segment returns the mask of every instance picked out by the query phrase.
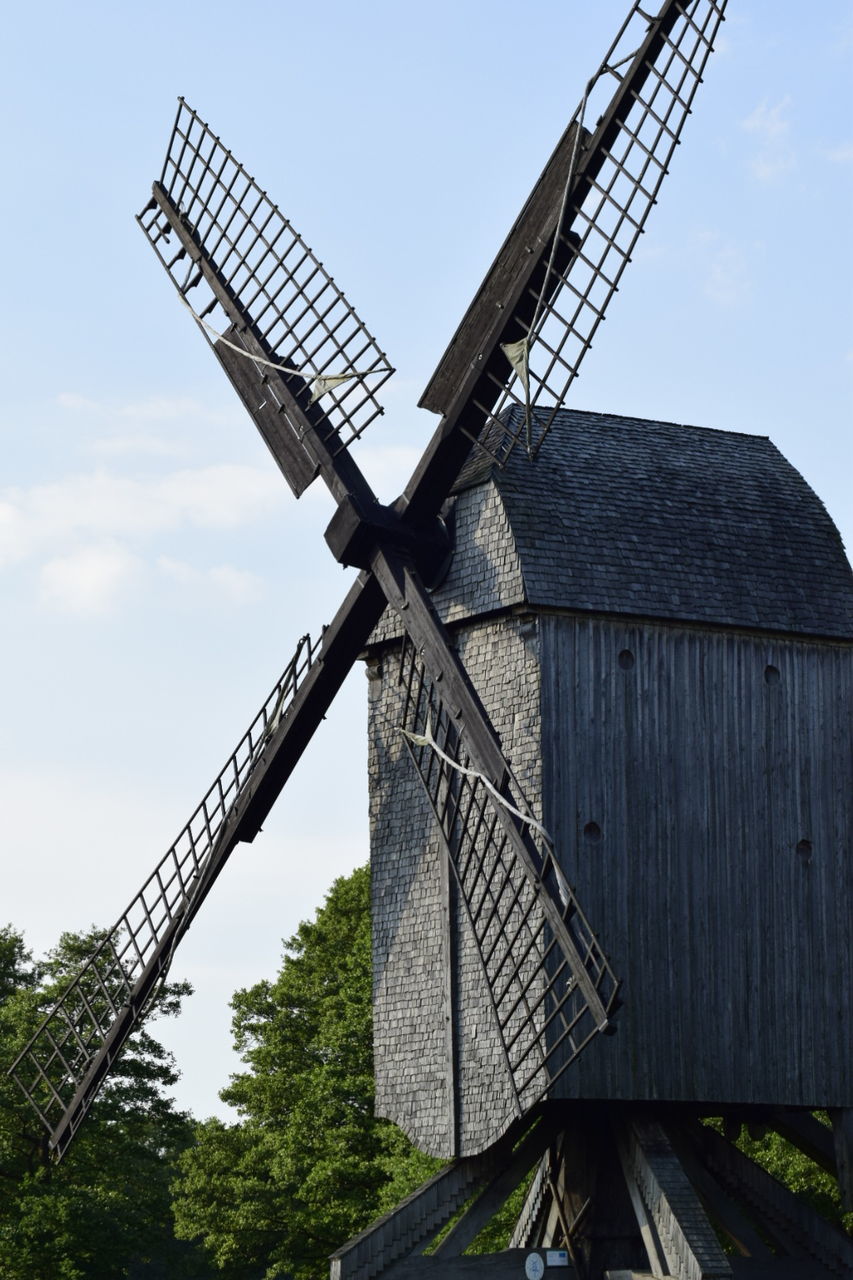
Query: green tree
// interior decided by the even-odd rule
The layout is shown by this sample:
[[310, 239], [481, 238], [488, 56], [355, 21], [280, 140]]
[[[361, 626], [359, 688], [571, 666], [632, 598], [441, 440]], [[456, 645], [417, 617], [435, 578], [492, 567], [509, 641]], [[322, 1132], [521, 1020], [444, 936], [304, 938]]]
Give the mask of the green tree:
[[[193, 1140], [192, 1118], [177, 1109], [166, 1093], [177, 1077], [173, 1060], [145, 1026], [134, 1034], [63, 1162], [58, 1166], [44, 1162], [37, 1121], [14, 1083], [3, 1073], [0, 1077], [0, 1271], [3, 1280], [105, 1280], [201, 1276], [210, 1270], [198, 1251], [175, 1239], [171, 1219], [169, 1186], [178, 1154]], [[9, 1064], [96, 944], [99, 934], [65, 935], [42, 962], [34, 963], [18, 933], [8, 926], [0, 931], [0, 1061]], [[156, 1013], [175, 1015], [189, 989], [186, 984], [170, 984], [163, 990]]]
[[[853, 1213], [844, 1213], [837, 1180], [780, 1135], [772, 1131], [759, 1138], [753, 1138], [745, 1128], [736, 1143], [739, 1149], [805, 1201], [828, 1220], [835, 1222], [853, 1236]], [[828, 1119], [824, 1113], [816, 1112], [816, 1118], [828, 1125]]]
[[395, 1127], [375, 1117], [372, 1051], [369, 872], [366, 866], [335, 882], [323, 907], [290, 938], [278, 978], [237, 992], [232, 1002], [235, 1043], [249, 1070], [235, 1076], [220, 1096], [237, 1109], [241, 1121], [230, 1126], [213, 1120], [199, 1128], [196, 1145], [182, 1156], [175, 1191], [175, 1213], [178, 1232], [188, 1238], [200, 1238], [221, 1267], [243, 1260], [265, 1268], [267, 1276], [291, 1275], [299, 1280], [317, 1280], [328, 1275], [328, 1254], [431, 1174], [439, 1163], [416, 1152]]

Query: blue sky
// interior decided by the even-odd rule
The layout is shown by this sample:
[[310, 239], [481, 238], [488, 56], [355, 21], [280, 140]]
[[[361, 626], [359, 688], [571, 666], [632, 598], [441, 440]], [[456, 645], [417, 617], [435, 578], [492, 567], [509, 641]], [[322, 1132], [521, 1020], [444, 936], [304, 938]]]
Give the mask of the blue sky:
[[[3, 622], [0, 788], [4, 817], [4, 918], [22, 928], [36, 951], [51, 945], [61, 929], [111, 923], [179, 830], [307, 629], [318, 634], [349, 583], [321, 540], [332, 508], [317, 484], [296, 503], [133, 221], [160, 169], [178, 94], [183, 94], [264, 186], [334, 274], [399, 371], [382, 396], [388, 412], [359, 446], [358, 459], [383, 498], [398, 492], [436, 422], [415, 403], [458, 320], [628, 8], [625, 0], [531, 0], [524, 12], [503, 0], [442, 0], [425, 7], [334, 2], [225, 5], [47, 4], [6, 14], [1, 84], [4, 272], [0, 394], [0, 594]], [[807, 17], [794, 0], [730, 0], [730, 13], [652, 220], [573, 389], [574, 406], [768, 435], [817, 491], [852, 547], [853, 260], [851, 254], [853, 4], [826, 0]], [[166, 1033], [185, 1072], [179, 1096], [201, 1116], [214, 1110], [230, 1069], [227, 999], [235, 988], [274, 974], [284, 938], [315, 908], [332, 879], [367, 858], [363, 674], [355, 673], [257, 842], [239, 849], [182, 948], [174, 970], [198, 988], [180, 1025]]]

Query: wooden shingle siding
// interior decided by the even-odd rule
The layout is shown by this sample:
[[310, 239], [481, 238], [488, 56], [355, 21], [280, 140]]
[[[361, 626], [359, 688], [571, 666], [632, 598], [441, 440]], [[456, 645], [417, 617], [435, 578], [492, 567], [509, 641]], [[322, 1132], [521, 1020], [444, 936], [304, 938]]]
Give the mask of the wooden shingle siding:
[[[381, 663], [381, 678], [370, 681], [371, 866], [372, 874], [376, 1105], [378, 1113], [396, 1121], [423, 1149], [442, 1154], [479, 1152], [517, 1117], [514, 1099], [475, 942], [458, 896], [450, 891], [451, 927], [448, 935], [442, 911], [443, 850], [431, 812], [398, 730], [397, 658], [392, 649]], [[537, 796], [540, 786], [538, 650], [519, 619], [505, 619], [500, 626], [481, 625], [459, 632], [460, 653], [504, 740], [513, 742], [512, 766], [527, 794]], [[452, 981], [445, 971], [452, 963]]]
[[522, 569], [525, 599], [532, 604], [853, 638], [853, 579], [839, 535], [818, 497], [767, 438], [574, 410], [559, 411], [541, 453], [531, 462], [518, 449], [502, 471], [475, 458], [465, 476], [465, 484], [490, 478], [501, 493]]

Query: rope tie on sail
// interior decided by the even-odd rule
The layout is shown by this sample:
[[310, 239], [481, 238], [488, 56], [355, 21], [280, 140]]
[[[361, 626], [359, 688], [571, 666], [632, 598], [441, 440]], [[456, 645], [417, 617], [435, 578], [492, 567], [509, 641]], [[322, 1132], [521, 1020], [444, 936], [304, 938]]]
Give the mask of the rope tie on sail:
[[[304, 377], [304, 370], [266, 359], [251, 352], [231, 341], [195, 311], [180, 289], [177, 295], [198, 324], [217, 341], [254, 363], [278, 370], [286, 374]], [[363, 380], [372, 375], [393, 372], [389, 365], [362, 371], [355, 370], [343, 373], [330, 375], [314, 375], [312, 382], [311, 404], [327, 392], [344, 383], [354, 379]]]
[[552, 841], [545, 827], [534, 818], [515, 807], [482, 772], [463, 766], [440, 748], [433, 735], [431, 719], [427, 720], [426, 732], [418, 735], [398, 725], [399, 732], [416, 746], [430, 748], [445, 763], [461, 775], [472, 778], [480, 782], [496, 802], [513, 815], [539, 833], [551, 847]]

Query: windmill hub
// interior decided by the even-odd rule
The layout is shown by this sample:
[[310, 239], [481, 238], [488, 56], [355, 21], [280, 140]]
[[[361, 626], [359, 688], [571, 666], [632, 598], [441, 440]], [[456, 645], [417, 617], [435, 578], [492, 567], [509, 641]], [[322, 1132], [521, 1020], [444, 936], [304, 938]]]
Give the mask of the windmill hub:
[[446, 570], [452, 553], [451, 537], [446, 522], [439, 516], [413, 523], [407, 522], [404, 514], [392, 506], [371, 502], [365, 504], [350, 492], [342, 499], [325, 533], [325, 539], [337, 561], [344, 566], [370, 569], [378, 549], [392, 550], [412, 560], [427, 588], [436, 585]]

